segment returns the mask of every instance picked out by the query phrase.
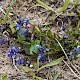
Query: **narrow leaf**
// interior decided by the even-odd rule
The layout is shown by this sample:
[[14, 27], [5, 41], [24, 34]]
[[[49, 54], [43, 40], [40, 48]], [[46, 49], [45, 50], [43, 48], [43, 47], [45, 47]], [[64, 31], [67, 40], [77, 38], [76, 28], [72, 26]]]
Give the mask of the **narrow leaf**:
[[26, 71], [33, 72], [35, 72], [35, 70], [30, 68], [26, 66], [22, 66], [20, 67]]
[[66, 1], [63, 6], [64, 7], [59, 8], [57, 11], [57, 13], [61, 13], [62, 12], [66, 9], [67, 9], [68, 6], [71, 1], [72, 0], [66, 0]]
[[37, 69], [39, 69], [39, 59], [37, 57], [36, 68]]
[[63, 57], [59, 58], [58, 59], [54, 61], [54, 60], [47, 64], [41, 67], [36, 71], [38, 71], [46, 67], [48, 67], [56, 65], [60, 63], [61, 63], [61, 61], [65, 58]]
[[47, 8], [49, 10], [53, 11], [53, 9], [46, 4], [44, 3], [40, 0], [36, 0], [37, 2], [45, 8]]
[[67, 13], [69, 14], [64, 13], [60, 15], [67, 16], [76, 16], [76, 14]]
[[61, 70], [60, 69], [54, 77], [53, 80], [57, 80], [58, 76], [61, 74]]
[[11, 8], [16, 1], [17, 0], [12, 0], [9, 7], [8, 8], [6, 12], [6, 14], [3, 21], [3, 24], [7, 21], [9, 14], [11, 10]]
[[10, 25], [10, 28], [12, 32], [13, 33], [17, 32], [16, 31], [14, 27], [14, 23], [15, 24], [13, 21]]

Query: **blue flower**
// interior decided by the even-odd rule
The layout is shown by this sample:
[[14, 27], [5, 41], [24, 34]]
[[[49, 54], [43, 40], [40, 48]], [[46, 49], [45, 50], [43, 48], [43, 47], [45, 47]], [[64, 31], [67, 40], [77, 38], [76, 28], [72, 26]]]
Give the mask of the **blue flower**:
[[73, 60], [75, 56], [75, 53], [74, 52], [70, 52], [70, 53], [72, 57]]
[[46, 53], [49, 52], [49, 49], [47, 48], [42, 52]]
[[21, 17], [20, 19], [16, 21], [19, 25], [23, 26], [24, 22], [24, 21]]
[[34, 34], [32, 34], [31, 37], [31, 39], [34, 39]]
[[16, 53], [18, 53], [20, 51], [20, 47], [16, 48], [14, 46], [11, 48], [11, 52]]
[[36, 47], [39, 51], [41, 47], [41, 46], [37, 44]]
[[5, 43], [6, 41], [3, 37], [1, 40], [0, 38], [0, 43], [1, 45]]
[[23, 59], [19, 59], [18, 62], [18, 64], [19, 66], [23, 64], [24, 62], [24, 60]]
[[29, 19], [26, 19], [26, 25], [30, 24], [29, 23]]
[[16, 23], [15, 26], [16, 26], [16, 30], [21, 30], [22, 28], [22, 26], [20, 24]]
[[76, 52], [77, 54], [80, 50], [80, 46], [76, 46], [78, 47], [74, 47], [74, 49]]
[[69, 16], [64, 16], [64, 19], [69, 19], [71, 17]]
[[66, 27], [66, 24], [64, 24], [61, 28], [62, 31], [64, 31]]
[[77, 46], [77, 51], [80, 51], [80, 46]]
[[9, 57], [13, 57], [14, 53], [10, 51], [10, 52], [7, 53], [8, 58]]
[[47, 47], [46, 50], [44, 46], [41, 47], [41, 46], [37, 44], [36, 46], [38, 50], [42, 53], [47, 53], [49, 50]]
[[18, 57], [15, 53], [12, 57], [15, 59], [19, 58]]
[[68, 37], [66, 33], [63, 35], [63, 39], [67, 39]]
[[38, 55], [38, 59], [43, 62], [47, 61], [46, 60], [46, 58], [44, 54], [43, 53]]
[[2, 30], [2, 25], [0, 25], [0, 30]]

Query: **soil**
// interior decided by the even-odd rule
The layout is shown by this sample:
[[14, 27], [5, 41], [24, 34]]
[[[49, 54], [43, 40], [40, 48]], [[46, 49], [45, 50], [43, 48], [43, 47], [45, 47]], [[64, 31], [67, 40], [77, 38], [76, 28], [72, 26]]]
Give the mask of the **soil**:
[[[20, 18], [21, 16], [24, 19], [29, 18], [33, 20], [35, 20], [35, 25], [42, 25], [47, 21], [49, 21], [50, 17], [46, 20], [46, 15], [47, 17], [50, 13], [49, 11], [45, 12], [42, 12], [46, 10], [45, 9], [39, 6], [38, 7], [34, 5], [38, 5], [36, 1], [34, 0], [16, 0], [16, 5], [15, 3], [11, 11], [13, 15], [13, 18], [8, 20], [9, 22], [10, 23], [12, 19], [16, 20]], [[25, 72], [25, 71], [21, 69], [18, 71], [17, 72], [14, 66], [13, 67], [12, 59], [6, 56], [6, 54], [10, 49], [11, 46], [8, 46], [7, 42], [6, 44], [0, 46], [0, 76], [1, 78], [4, 74], [8, 74], [8, 80], [20, 80], [22, 78], [27, 78], [28, 80], [32, 80], [32, 77], [29, 72]], [[59, 70], [61, 70], [61, 73], [57, 80], [79, 80], [79, 79], [75, 77], [68, 67], [66, 65], [64, 62], [61, 62], [59, 65], [48, 68], [46, 68], [40, 71], [39, 74], [36, 74], [44, 79], [48, 80], [52, 80], [52, 79]], [[10, 2], [10, 0], [0, 0], [0, 8], [1, 8], [5, 11], [8, 6], [9, 6]], [[78, 70], [80, 73], [80, 55], [79, 57], [76, 61], [76, 64], [74, 65]], [[63, 4], [61, 2], [65, 1], [63, 0], [56, 0], [57, 2], [57, 4], [55, 4], [53, 3], [55, 8], [59, 7]], [[57, 32], [59, 28], [58, 27], [57, 25], [52, 25], [54, 26], [51, 26], [53, 32], [53, 29], [56, 33]], [[47, 3], [50, 7], [52, 5], [52, 1], [50, 0], [46, 1], [48, 0], [42, 0]], [[0, 18], [3, 19], [4, 17], [4, 13], [2, 12], [0, 12]], [[35, 60], [30, 58], [29, 56], [30, 59], [28, 59], [32, 61], [31, 62], [35, 67], [34, 63], [35, 65]], [[21, 56], [25, 56], [23, 55], [21, 54]], [[67, 61], [66, 61], [67, 63], [69, 62]], [[1, 36], [1, 32], [0, 34]]]

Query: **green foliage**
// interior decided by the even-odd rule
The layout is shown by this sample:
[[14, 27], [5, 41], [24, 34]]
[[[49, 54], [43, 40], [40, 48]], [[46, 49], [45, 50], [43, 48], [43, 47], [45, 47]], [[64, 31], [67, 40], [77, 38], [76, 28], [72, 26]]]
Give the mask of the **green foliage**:
[[13, 22], [10, 24], [10, 28], [13, 34], [14, 32], [15, 34], [16, 30], [14, 26], [15, 22]]
[[53, 40], [54, 40], [55, 36], [52, 34], [51, 30], [48, 30], [47, 34], [47, 38], [48, 37]]
[[38, 69], [37, 71], [38, 71], [46, 67], [48, 67], [56, 65], [60, 63], [61, 63], [61, 61], [65, 58], [63, 57], [62, 57], [58, 59], [54, 61], [54, 60], [47, 64], [46, 64]]
[[61, 74], [61, 70], [60, 69], [54, 77], [53, 80], [57, 80], [58, 76]]
[[33, 72], [35, 72], [35, 70], [30, 68], [26, 66], [22, 66], [20, 67], [26, 71]]
[[4, 75], [0, 80], [7, 80], [7, 75]]
[[3, 25], [6, 21], [7, 22], [8, 17], [11, 10], [11, 8], [16, 1], [17, 0], [12, 0], [10, 4], [10, 5], [6, 11], [6, 14], [2, 23]]
[[80, 0], [76, 0], [76, 4], [80, 4]]
[[17, 40], [19, 40], [21, 42], [25, 40], [25, 38], [26, 40], [25, 35], [21, 35], [21, 34], [24, 29], [20, 30], [18, 30], [17, 33]]
[[40, 0], [36, 0], [37, 2], [45, 8], [49, 10], [53, 11], [53, 9]]
[[59, 8], [57, 11], [57, 13], [61, 13], [62, 12], [66, 9], [67, 9], [68, 6], [71, 1], [72, 0], [66, 0], [66, 1], [63, 6], [64, 7]]
[[34, 41], [32, 39], [31, 43], [30, 52], [30, 54], [37, 53], [39, 53], [38, 48], [37, 50], [36, 45], [40, 43], [38, 40]]
[[39, 69], [39, 59], [37, 57], [36, 68], [37, 69]]

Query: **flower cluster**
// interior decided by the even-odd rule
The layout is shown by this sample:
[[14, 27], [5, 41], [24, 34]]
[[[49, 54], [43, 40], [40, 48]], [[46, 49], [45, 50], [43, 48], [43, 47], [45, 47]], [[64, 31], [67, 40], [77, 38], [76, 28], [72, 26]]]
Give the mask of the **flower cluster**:
[[46, 60], [46, 58], [45, 54], [49, 52], [49, 49], [47, 47], [46, 50], [44, 46], [41, 46], [37, 44], [36, 46], [37, 48], [40, 52], [39, 56], [38, 54], [38, 59], [43, 62], [47, 61]]
[[23, 25], [25, 23], [27, 27], [28, 24], [30, 24], [31, 27], [31, 24], [29, 22], [29, 19], [25, 19], [27, 20], [25, 21], [21, 18], [20, 19], [16, 21], [15, 26], [16, 26], [16, 30], [19, 31], [18, 34], [19, 36], [23, 38], [23, 40], [25, 40], [27, 36], [28, 37], [32, 39], [34, 38], [34, 33], [33, 33], [29, 30], [24, 28]]
[[74, 47], [74, 51], [72, 52], [70, 52], [70, 53], [72, 57], [73, 60], [76, 55], [80, 50], [80, 46], [76, 46], [78, 47]]
[[19, 53], [21, 49], [20, 47], [17, 48], [13, 46], [9, 52], [8, 51], [7, 56], [15, 59], [16, 61], [17, 59], [17, 63], [19, 67], [21, 65], [25, 66], [32, 67], [31, 63], [28, 61], [27, 62], [23, 59], [19, 58], [18, 54], [16, 53]]
[[[15, 26], [16, 26], [16, 30], [22, 30], [24, 22], [25, 22], [21, 17], [20, 19], [16, 21]], [[26, 25], [30, 24], [29, 23], [29, 19], [26, 19]]]

